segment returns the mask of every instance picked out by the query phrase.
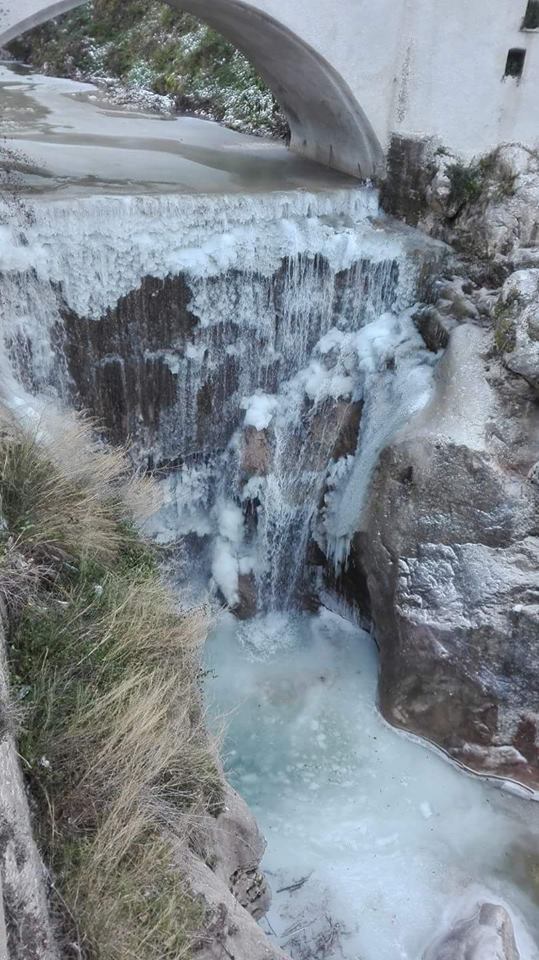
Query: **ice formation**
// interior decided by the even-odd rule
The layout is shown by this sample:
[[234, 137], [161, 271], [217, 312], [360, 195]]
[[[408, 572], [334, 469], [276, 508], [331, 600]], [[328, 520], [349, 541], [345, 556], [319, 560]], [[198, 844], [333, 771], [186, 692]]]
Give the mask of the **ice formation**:
[[[327, 503], [315, 534], [339, 563], [343, 559], [360, 514], [361, 502], [379, 448], [405, 416], [425, 401], [435, 356], [427, 352], [410, 318], [420, 257], [417, 237], [372, 220], [377, 211], [376, 194], [369, 188], [341, 188], [315, 192], [299, 191], [249, 195], [176, 195], [26, 199], [23, 212], [8, 210], [0, 239], [0, 262], [3, 274], [1, 327], [5, 354], [15, 379], [31, 390], [70, 402], [75, 392], [64, 343], [65, 313], [92, 324], [104, 317], [147, 278], [181, 277], [189, 293], [188, 309], [195, 325], [186, 340], [138, 348], [146, 363], [163, 363], [175, 380], [176, 402], [161, 409], [158, 436], [141, 430], [134, 443], [137, 459], [158, 464], [175, 461], [180, 468], [163, 471], [167, 505], [150, 527], [160, 540], [190, 533], [213, 540], [208, 559], [214, 583], [232, 606], [238, 599], [239, 564], [255, 578], [261, 606], [284, 607], [294, 602], [303, 573], [305, 553], [324, 490]], [[327, 405], [360, 403], [364, 406], [359, 457], [335, 464], [332, 455], [335, 425], [323, 426]], [[242, 429], [264, 432], [272, 461], [254, 485], [241, 467]], [[237, 507], [257, 512], [257, 530], [239, 530], [233, 540], [223, 533], [217, 504], [231, 498]], [[222, 401], [201, 434], [198, 398], [208, 382]], [[113, 351], [100, 361], [110, 377], [124, 377], [124, 358]]]
[[[348, 960], [418, 960], [442, 926], [485, 900], [510, 907], [522, 960], [538, 960], [539, 915], [522, 866], [539, 844], [539, 806], [504, 794], [496, 786], [465, 775], [440, 756], [389, 727], [375, 710], [377, 659], [373, 642], [365, 633], [326, 610], [317, 616], [267, 615], [242, 625], [227, 616], [217, 625], [208, 647], [207, 664], [213, 678], [209, 689], [214, 713], [227, 717], [228, 734], [225, 749], [232, 782], [248, 800], [269, 842], [264, 864], [275, 894], [265, 930], [295, 960], [319, 955]], [[316, 952], [326, 943], [326, 954]]]

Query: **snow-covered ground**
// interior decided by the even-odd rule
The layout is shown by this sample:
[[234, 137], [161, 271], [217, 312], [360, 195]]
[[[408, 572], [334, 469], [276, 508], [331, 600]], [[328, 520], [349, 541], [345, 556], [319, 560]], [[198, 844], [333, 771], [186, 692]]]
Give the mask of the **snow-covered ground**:
[[539, 953], [533, 942], [539, 935], [539, 888], [532, 883], [539, 856], [539, 803], [506, 794], [498, 787], [459, 771], [434, 751], [392, 730], [375, 708], [377, 665], [376, 651], [368, 635], [326, 610], [318, 616], [271, 615], [242, 625], [225, 615], [212, 633], [206, 660], [214, 678], [207, 682], [213, 710], [227, 725], [225, 752], [230, 778], [251, 806], [269, 843], [264, 863], [275, 895], [266, 930], [295, 958], [343, 958], [347, 960], [416, 960], [444, 925], [482, 900], [508, 905], [514, 921], [522, 960], [537, 960]]

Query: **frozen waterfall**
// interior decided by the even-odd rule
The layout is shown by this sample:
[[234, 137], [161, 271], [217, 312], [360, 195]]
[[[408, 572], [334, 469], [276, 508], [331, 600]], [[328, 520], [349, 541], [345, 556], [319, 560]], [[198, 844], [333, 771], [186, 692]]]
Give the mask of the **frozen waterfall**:
[[410, 317], [425, 259], [439, 254], [414, 234], [378, 220], [377, 196], [369, 187], [320, 191], [217, 196], [86, 197], [24, 201], [24, 210], [7, 208], [0, 236], [4, 276], [0, 292], [4, 355], [15, 379], [31, 393], [84, 407], [99, 418], [112, 441], [130, 441], [135, 459], [157, 473], [165, 492], [165, 506], [150, 528], [162, 542], [189, 536], [205, 570], [230, 606], [249, 612], [290, 607], [308, 595], [305, 560], [310, 542], [316, 542], [341, 564], [361, 513], [361, 502], [381, 444], [427, 398], [435, 356], [427, 351]]

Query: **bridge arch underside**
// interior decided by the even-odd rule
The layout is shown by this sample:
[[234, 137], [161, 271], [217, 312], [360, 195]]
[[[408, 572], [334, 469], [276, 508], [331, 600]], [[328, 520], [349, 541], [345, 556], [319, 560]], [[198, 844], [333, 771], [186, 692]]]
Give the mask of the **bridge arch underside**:
[[[240, 49], [256, 68], [280, 104], [289, 122], [291, 133], [291, 149], [307, 158], [362, 179], [373, 179], [382, 173], [384, 164], [383, 151], [366, 116], [347, 85], [330, 63], [282, 23], [253, 6], [236, 0], [167, 0], [170, 6], [192, 13], [218, 31]], [[43, 0], [4, 0], [0, 10], [0, 47], [25, 31], [82, 4], [83, 0], [58, 0], [54, 4]]]

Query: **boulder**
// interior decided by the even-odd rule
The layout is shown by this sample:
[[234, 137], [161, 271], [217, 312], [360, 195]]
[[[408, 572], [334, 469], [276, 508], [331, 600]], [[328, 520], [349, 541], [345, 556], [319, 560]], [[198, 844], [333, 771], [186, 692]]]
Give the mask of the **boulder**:
[[528, 397], [508, 390], [506, 381], [491, 357], [491, 339], [481, 328], [467, 323], [452, 331], [448, 349], [437, 369], [435, 393], [431, 401], [383, 451], [372, 485], [365, 527], [354, 543], [354, 561], [366, 575], [381, 663], [380, 696], [382, 710], [389, 721], [437, 743], [456, 760], [477, 771], [515, 779], [524, 784], [539, 788], [539, 488], [527, 477], [538, 456], [537, 407]]
[[423, 955], [423, 960], [519, 960], [519, 952], [516, 944], [512, 921], [507, 911], [501, 906], [490, 903], [481, 903], [477, 907], [472, 916], [457, 921], [450, 930], [427, 949]]
[[539, 393], [539, 269], [528, 269], [514, 272], [505, 283], [495, 311], [497, 319], [496, 332], [496, 344], [503, 356], [504, 363], [509, 370], [525, 379], [535, 390]]
[[196, 854], [182, 852], [182, 869], [194, 894], [204, 901], [206, 909], [203, 937], [195, 947], [194, 956], [199, 960], [220, 960], [224, 957], [239, 957], [251, 960], [286, 960], [285, 955], [274, 945], [255, 921], [265, 914], [269, 906], [270, 894], [266, 881], [259, 868], [266, 844], [258, 829], [255, 819], [242, 799], [230, 786], [225, 786], [224, 811], [215, 820], [204, 821], [201, 847]]

